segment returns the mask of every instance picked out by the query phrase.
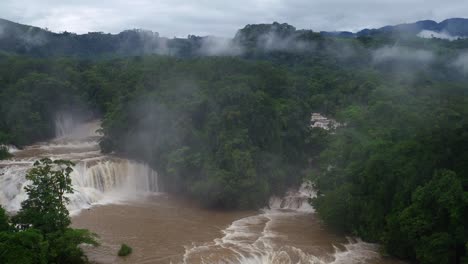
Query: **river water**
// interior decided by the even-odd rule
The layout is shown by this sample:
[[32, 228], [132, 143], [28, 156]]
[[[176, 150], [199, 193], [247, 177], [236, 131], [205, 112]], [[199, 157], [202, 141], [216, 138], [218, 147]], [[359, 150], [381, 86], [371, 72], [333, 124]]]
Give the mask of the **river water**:
[[[98, 144], [99, 135], [94, 132], [99, 128], [99, 122], [91, 122], [78, 126], [65, 122], [57, 122], [57, 138], [48, 142], [39, 143], [14, 152], [14, 158], [0, 162], [0, 203], [4, 208], [13, 213], [20, 209], [20, 204], [26, 197], [23, 188], [28, 184], [24, 176], [34, 161], [43, 157], [70, 159], [76, 163], [72, 178], [75, 193], [69, 197], [71, 201], [68, 207], [72, 215], [73, 226], [77, 228], [87, 228], [99, 235], [101, 246], [96, 248], [84, 247], [91, 261], [98, 263], [278, 263], [352, 263], [392, 264], [400, 262], [380, 256], [378, 246], [335, 234], [322, 224], [307, 201], [315, 194], [307, 183], [298, 190], [293, 190], [281, 198], [272, 198], [268, 207], [258, 211], [219, 211], [203, 209], [195, 202], [162, 192], [158, 186], [158, 174], [144, 164], [109, 155], [101, 155]], [[133, 252], [130, 256], [123, 258], [115, 256], [122, 242], [133, 247]]]

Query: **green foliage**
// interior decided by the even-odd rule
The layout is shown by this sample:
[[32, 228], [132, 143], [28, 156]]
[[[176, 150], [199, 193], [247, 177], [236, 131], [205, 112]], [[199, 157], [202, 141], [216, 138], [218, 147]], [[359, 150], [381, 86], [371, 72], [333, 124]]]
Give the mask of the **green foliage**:
[[96, 241], [97, 236], [89, 231], [84, 229], [75, 229], [67, 228], [64, 230], [55, 232], [47, 234], [46, 238], [50, 245], [48, 253], [48, 258], [56, 263], [78, 264], [83, 263], [87, 263], [87, 258], [80, 246], [80, 245], [84, 244], [96, 246], [100, 245]]
[[118, 256], [121, 256], [122, 257], [130, 255], [132, 252], [132, 248], [129, 246], [125, 244], [122, 244], [118, 252]]
[[0, 145], [0, 160], [6, 159], [11, 157], [11, 154], [9, 152], [7, 147], [3, 146]]
[[[153, 165], [164, 179], [165, 187], [168, 191], [184, 192], [210, 207], [233, 208], [262, 207], [272, 193], [281, 193], [289, 186], [300, 183], [301, 171], [307, 164], [306, 140], [308, 133], [309, 112], [301, 95], [285, 70], [267, 63], [254, 63], [232, 58], [177, 61], [154, 57], [135, 62], [133, 67], [142, 68], [143, 81], [137, 82], [134, 90], [124, 95], [110, 107], [103, 123], [105, 136], [101, 143], [102, 150], [122, 152], [146, 161]], [[144, 80], [151, 77], [151, 82]]]
[[[408, 249], [401, 248], [404, 244], [409, 242], [414, 248], [415, 257], [423, 263], [457, 263], [457, 252], [462, 245], [465, 244], [468, 236], [468, 229], [465, 223], [467, 215], [468, 205], [468, 193], [463, 191], [463, 187], [459, 178], [453, 171], [442, 170], [436, 172], [431, 180], [425, 185], [419, 188], [414, 192], [411, 204], [401, 212], [396, 215], [389, 224], [391, 228], [387, 234], [387, 238], [396, 252], [401, 252]], [[405, 238], [409, 241], [399, 241], [400, 237], [395, 237], [394, 234], [405, 234]]]
[[23, 58], [9, 58], [5, 60], [0, 60], [0, 86], [0, 99], [2, 103], [0, 107], [0, 144], [13, 144], [17, 146], [21, 146], [42, 140], [48, 139], [55, 136], [55, 119], [58, 113], [65, 112], [84, 112], [84, 105], [81, 94], [73, 82], [78, 82], [76, 71], [77, 65], [70, 65], [68, 60], [34, 60]]
[[70, 224], [69, 213], [66, 206], [70, 199], [65, 195], [73, 193], [70, 174], [73, 170], [74, 165], [71, 161], [61, 160], [53, 160], [46, 158], [34, 162], [34, 167], [30, 170], [26, 176], [27, 180], [31, 181], [31, 185], [24, 187], [29, 198], [22, 202], [22, 208], [14, 218], [13, 221], [22, 229], [26, 229], [32, 227], [40, 230], [44, 233], [48, 233], [65, 230]]
[[47, 256], [49, 247], [48, 242], [44, 240], [42, 233], [38, 230], [30, 229], [20, 232], [0, 232], [0, 263], [11, 264], [43, 264], [50, 263]]
[[70, 220], [66, 206], [68, 199], [65, 195], [72, 193], [70, 174], [72, 170], [73, 163], [65, 160], [52, 160], [45, 158], [36, 162], [26, 177], [32, 183], [25, 188], [29, 198], [22, 203], [22, 209], [10, 220], [4, 210], [0, 208], [0, 263], [41, 264], [49, 263], [64, 264], [79, 264], [89, 262], [79, 245], [86, 244], [97, 246], [96, 235], [86, 230], [69, 228]]
[[343, 231], [364, 237], [365, 239], [383, 243], [387, 252], [402, 258], [408, 258], [423, 263], [459, 263], [468, 256], [465, 247], [468, 237], [468, 199], [468, 179], [466, 174], [468, 135], [468, 123], [465, 117], [468, 114], [466, 88], [446, 82], [439, 84], [416, 83], [412, 79], [410, 84], [389, 81], [387, 85], [375, 89], [369, 96], [369, 100], [366, 105], [357, 104], [349, 107], [339, 113], [348, 125], [329, 137], [330, 142], [321, 156], [322, 170], [313, 179], [321, 194], [314, 201], [317, 210], [327, 223]]
[[11, 229], [9, 221], [9, 217], [6, 212], [1, 206], [0, 208], [0, 232], [9, 231]]

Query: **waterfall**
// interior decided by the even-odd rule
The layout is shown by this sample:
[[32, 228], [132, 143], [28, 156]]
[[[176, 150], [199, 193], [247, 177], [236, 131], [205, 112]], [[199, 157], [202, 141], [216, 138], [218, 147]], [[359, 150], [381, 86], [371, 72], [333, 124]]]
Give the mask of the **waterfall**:
[[[99, 204], [117, 202], [130, 199], [134, 199], [146, 194], [154, 193], [159, 191], [158, 184], [158, 174], [148, 166], [144, 164], [122, 159], [106, 160], [89, 163], [85, 161], [77, 163], [71, 175], [74, 193], [70, 195], [70, 202], [67, 208], [72, 212], [77, 212], [82, 209], [91, 207], [92, 205]], [[28, 197], [23, 188], [30, 183], [25, 178], [27, 171], [32, 167], [32, 161], [20, 163], [4, 163], [0, 170], [0, 204], [8, 211], [15, 212], [21, 208], [21, 202]]]
[[58, 113], [56, 114], [55, 123], [55, 136], [59, 138], [69, 134], [72, 132], [76, 125], [74, 118], [70, 115], [63, 113]]
[[36, 160], [46, 157], [53, 159], [65, 159], [72, 160], [75, 164], [71, 176], [74, 193], [69, 195], [70, 201], [68, 208], [72, 214], [97, 204], [116, 203], [139, 198], [159, 191], [157, 173], [146, 164], [110, 156], [102, 155], [99, 150], [98, 141], [99, 137], [95, 132], [100, 126], [100, 122], [93, 122], [77, 125], [72, 123], [72, 119], [62, 116], [57, 119], [58, 138], [47, 142], [29, 146], [14, 153], [14, 157], [8, 160], [0, 161], [0, 205], [10, 212], [17, 212], [21, 207], [21, 202], [28, 198], [23, 188], [29, 184], [25, 176]]
[[288, 191], [284, 197], [277, 197], [275, 196], [270, 198], [269, 205], [269, 209], [285, 209], [306, 212], [314, 212], [313, 208], [310, 204], [310, 199], [316, 197], [316, 193], [313, 188], [312, 183], [308, 182], [304, 182], [298, 190], [292, 190]]
[[139, 198], [145, 195], [158, 192], [158, 177], [157, 173], [145, 164], [122, 159], [116, 160], [107, 160], [89, 163], [85, 161], [76, 165], [74, 170], [71, 175], [74, 189], [74, 194], [71, 195], [70, 199], [69, 210], [73, 213], [96, 204], [114, 203]]

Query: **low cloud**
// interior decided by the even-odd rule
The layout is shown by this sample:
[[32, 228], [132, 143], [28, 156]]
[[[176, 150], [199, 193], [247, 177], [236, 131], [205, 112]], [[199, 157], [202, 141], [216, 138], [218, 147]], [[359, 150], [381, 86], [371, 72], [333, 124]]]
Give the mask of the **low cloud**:
[[20, 34], [18, 37], [26, 43], [31, 46], [40, 46], [46, 44], [48, 41], [48, 37], [45, 32], [36, 28], [30, 27], [24, 34]]
[[237, 56], [243, 54], [243, 48], [239, 45], [232, 41], [232, 39], [216, 37], [203, 37], [201, 41], [201, 46], [198, 52], [200, 55], [209, 56]]
[[449, 33], [444, 31], [442, 32], [438, 32], [427, 30], [422, 30], [418, 35], [419, 37], [424, 38], [433, 38], [450, 40], [451, 41], [459, 39], [462, 39], [462, 37], [458, 36], [454, 36]]
[[0, 20], [0, 38], [3, 38], [11, 40], [17, 40], [21, 42], [21, 44], [28, 48], [44, 45], [49, 42], [49, 32], [47, 32], [35, 27], [18, 27], [14, 24], [7, 23], [3, 23]]
[[388, 62], [411, 63], [421, 63], [425, 64], [429, 63], [434, 60], [435, 56], [431, 51], [425, 50], [413, 49], [404, 47], [394, 46], [390, 47], [383, 47], [378, 49], [373, 52], [373, 60], [376, 64]]
[[178, 55], [178, 50], [172, 47], [171, 49], [170, 40], [166, 38], [160, 37], [158, 33], [147, 30], [137, 29], [132, 30], [127, 30], [119, 34], [120, 40], [121, 42], [119, 43], [118, 52], [125, 54], [147, 54], [170, 55]]
[[458, 56], [453, 63], [453, 67], [454, 66], [462, 72], [466, 74], [468, 74], [468, 51], [466, 51]]
[[296, 51], [300, 52], [312, 49], [315, 46], [310, 42], [303, 41], [296, 39], [295, 35], [284, 37], [280, 36], [273, 30], [269, 32], [260, 36], [257, 43], [257, 47], [263, 49], [267, 51]]

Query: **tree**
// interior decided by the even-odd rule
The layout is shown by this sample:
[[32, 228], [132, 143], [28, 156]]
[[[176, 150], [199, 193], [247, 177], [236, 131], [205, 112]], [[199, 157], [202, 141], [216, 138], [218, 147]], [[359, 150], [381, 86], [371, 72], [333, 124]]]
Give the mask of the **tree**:
[[[467, 242], [468, 232], [468, 227], [466, 221], [468, 206], [467, 193], [463, 189], [460, 179], [453, 171], [447, 170], [440, 170], [435, 173], [433, 178], [424, 186], [417, 189], [413, 195], [412, 204], [404, 210], [395, 218], [391, 219], [391, 228], [387, 234], [388, 238], [393, 240], [391, 249], [401, 253], [404, 250], [396, 247], [405, 247], [403, 241], [399, 241], [402, 233], [408, 241], [409, 240], [417, 259], [423, 263], [460, 263], [460, 259], [464, 254], [465, 249], [464, 246]], [[395, 234], [400, 235], [395, 238]]]
[[63, 231], [70, 223], [69, 213], [66, 206], [70, 199], [64, 195], [73, 193], [70, 174], [73, 170], [71, 166], [75, 165], [70, 161], [62, 160], [52, 160], [48, 158], [44, 158], [34, 163], [34, 167], [29, 172], [25, 178], [33, 183], [25, 187], [26, 192], [29, 198], [22, 202], [22, 208], [18, 214], [14, 217], [14, 222], [19, 225], [21, 229], [26, 229], [32, 227], [40, 230], [44, 233], [50, 233], [58, 231]]
[[0, 232], [6, 231], [10, 230], [9, 219], [9, 218], [5, 210], [1, 207], [0, 208]]
[[0, 263], [7, 264], [44, 264], [48, 263], [47, 259], [48, 243], [44, 238], [40, 231], [35, 229], [30, 229], [19, 232], [0, 232]]
[[[17, 226], [19, 232], [0, 232], [0, 246], [6, 250], [0, 253], [0, 263], [40, 263], [75, 264], [88, 263], [87, 259], [79, 245], [86, 244], [97, 246], [96, 235], [84, 229], [73, 229], [69, 227], [71, 222], [66, 205], [69, 201], [67, 194], [73, 193], [72, 183], [70, 175], [74, 164], [70, 161], [64, 160], [53, 160], [45, 158], [35, 162], [33, 167], [25, 177], [32, 183], [25, 188], [29, 198], [22, 203], [22, 208], [13, 219], [13, 226]], [[3, 221], [0, 211], [0, 231], [2, 231], [5, 221], [8, 227], [8, 219]]]
[[11, 157], [11, 155], [8, 151], [7, 147], [3, 146], [0, 145], [0, 160], [6, 159]]

